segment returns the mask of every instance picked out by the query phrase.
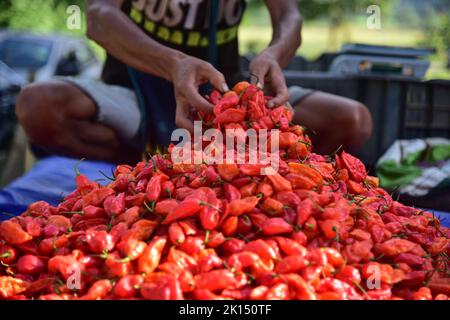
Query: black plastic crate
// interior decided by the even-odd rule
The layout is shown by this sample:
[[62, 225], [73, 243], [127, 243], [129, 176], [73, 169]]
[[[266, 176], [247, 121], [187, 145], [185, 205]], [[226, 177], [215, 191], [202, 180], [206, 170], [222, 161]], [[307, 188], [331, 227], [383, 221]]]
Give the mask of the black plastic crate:
[[338, 76], [325, 72], [303, 72], [286, 70], [285, 74], [288, 85], [297, 85], [343, 96], [360, 101], [368, 107], [372, 115], [373, 121], [373, 134], [363, 149], [356, 154], [369, 166], [373, 166], [379, 158], [395, 140], [430, 137], [439, 137], [450, 138], [450, 81], [438, 80], [422, 81], [399, 76]]
[[0, 150], [8, 149], [12, 140], [17, 122], [15, 114], [15, 102], [18, 94], [21, 88], [17, 86], [8, 86], [10, 87], [0, 89]]

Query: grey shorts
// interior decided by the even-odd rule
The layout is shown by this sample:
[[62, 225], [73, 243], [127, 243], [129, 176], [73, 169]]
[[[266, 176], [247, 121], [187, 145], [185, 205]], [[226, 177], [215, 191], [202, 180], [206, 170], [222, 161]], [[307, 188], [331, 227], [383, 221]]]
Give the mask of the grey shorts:
[[[98, 80], [68, 77], [59, 77], [58, 79], [69, 82], [77, 87], [93, 100], [97, 109], [97, 121], [113, 128], [121, 139], [125, 142], [134, 145], [138, 145], [139, 141], [138, 137], [141, 121], [141, 114], [136, 95], [133, 90], [125, 87], [107, 84]], [[289, 88], [291, 106], [294, 105], [312, 93], [313, 90], [295, 86]]]

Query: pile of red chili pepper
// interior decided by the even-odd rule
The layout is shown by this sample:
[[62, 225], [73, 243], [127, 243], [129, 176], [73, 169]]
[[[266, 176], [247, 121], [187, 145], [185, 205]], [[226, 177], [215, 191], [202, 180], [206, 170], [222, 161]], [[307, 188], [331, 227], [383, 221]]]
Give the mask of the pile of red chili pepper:
[[312, 153], [310, 141], [302, 126], [291, 124], [292, 114], [286, 107], [266, 108], [268, 99], [258, 87], [242, 82], [223, 95], [215, 91], [208, 97], [215, 106], [213, 115], [199, 114], [203, 122], [217, 128], [280, 129], [279, 171], [271, 176], [260, 175], [261, 164], [228, 164], [212, 165], [174, 164], [169, 153], [157, 154], [133, 167], [126, 165], [117, 166], [110, 184], [103, 186], [79, 173], [76, 178], [77, 188], [56, 207], [42, 201], [31, 204], [26, 212], [0, 224], [0, 298], [5, 299], [373, 299], [447, 299], [450, 292], [450, 230], [441, 226], [439, 220], [430, 213], [402, 205], [379, 187], [377, 178], [367, 175], [366, 169], [360, 160], [343, 151], [328, 157]]

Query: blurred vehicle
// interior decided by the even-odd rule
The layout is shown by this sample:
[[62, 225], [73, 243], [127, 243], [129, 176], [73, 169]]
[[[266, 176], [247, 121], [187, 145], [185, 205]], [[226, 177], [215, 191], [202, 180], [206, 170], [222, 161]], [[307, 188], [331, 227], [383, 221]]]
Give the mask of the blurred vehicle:
[[4, 173], [7, 171], [12, 171], [6, 168], [10, 159], [14, 161], [17, 165], [17, 159], [12, 159], [10, 156], [11, 152], [10, 152], [16, 129], [17, 120], [16, 120], [14, 108], [16, 99], [21, 87], [26, 83], [26, 80], [0, 61], [0, 187], [3, 183]]
[[86, 41], [80, 38], [60, 35], [40, 35], [29, 33], [10, 31], [4, 31], [0, 33], [0, 60], [22, 77], [30, 81], [48, 80], [56, 76], [73, 76], [87, 78], [99, 78], [101, 71], [101, 63]]
[[0, 60], [0, 150], [4, 150], [8, 147], [13, 133], [16, 121], [14, 111], [14, 107], [16, 98], [21, 86], [23, 86], [26, 82], [24, 79], [3, 63]]

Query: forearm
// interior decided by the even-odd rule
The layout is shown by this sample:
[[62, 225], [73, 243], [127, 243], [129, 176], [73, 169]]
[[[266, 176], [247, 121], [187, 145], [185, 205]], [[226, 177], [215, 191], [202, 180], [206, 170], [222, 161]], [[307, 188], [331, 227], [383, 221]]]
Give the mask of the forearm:
[[88, 7], [88, 37], [95, 41], [109, 53], [126, 64], [143, 72], [159, 76], [167, 80], [171, 81], [171, 70], [175, 62], [185, 56], [183, 53], [164, 46], [151, 39], [140, 29], [122, 12], [117, 8], [113, 6], [94, 3]]
[[275, 56], [281, 67], [286, 67], [295, 55], [296, 51], [301, 43], [301, 17], [299, 12], [297, 9], [295, 1], [287, 0], [278, 1], [274, 0], [266, 0], [266, 4], [269, 9], [271, 17], [273, 33], [272, 40], [269, 45], [264, 51]]

